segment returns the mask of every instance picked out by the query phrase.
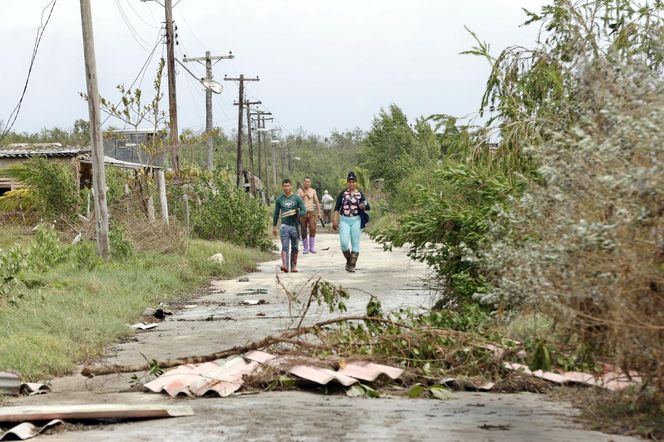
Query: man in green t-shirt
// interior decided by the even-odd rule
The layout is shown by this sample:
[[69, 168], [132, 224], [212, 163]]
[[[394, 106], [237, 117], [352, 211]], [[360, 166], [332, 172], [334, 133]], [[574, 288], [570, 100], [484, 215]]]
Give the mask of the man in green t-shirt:
[[281, 218], [280, 237], [282, 248], [281, 252], [282, 262], [281, 270], [284, 272], [289, 272], [289, 248], [290, 250], [290, 271], [294, 273], [299, 271], [296, 269], [298, 253], [299, 233], [298, 229], [299, 225], [299, 217], [306, 214], [306, 210], [304, 202], [298, 195], [293, 193], [291, 179], [283, 179], [282, 184], [283, 194], [276, 199], [273, 217], [273, 227], [272, 232], [275, 237], [277, 234], [277, 223], [280, 216]]

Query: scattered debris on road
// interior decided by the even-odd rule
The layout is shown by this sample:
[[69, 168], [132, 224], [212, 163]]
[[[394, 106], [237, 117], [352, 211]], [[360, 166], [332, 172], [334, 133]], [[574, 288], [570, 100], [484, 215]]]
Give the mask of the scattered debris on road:
[[326, 367], [321, 363], [317, 365], [299, 363], [298, 358], [274, 355], [260, 351], [252, 351], [240, 357], [235, 357], [225, 361], [208, 362], [197, 365], [182, 365], [161, 375], [156, 379], [143, 386], [154, 393], [164, 392], [173, 397], [180, 395], [192, 397], [215, 393], [222, 397], [230, 396], [241, 388], [246, 382], [245, 376], [255, 376], [261, 378], [261, 382], [271, 382], [279, 378], [285, 373], [292, 375], [301, 380], [323, 385], [335, 382], [345, 387], [361, 382], [373, 382], [380, 378], [394, 380], [399, 379], [405, 370], [398, 368], [364, 361], [353, 363], [343, 363], [335, 370]]
[[135, 330], [141, 330], [143, 331], [152, 329], [156, 328], [160, 324], [156, 323], [138, 323], [130, 326], [130, 328], [134, 329]]
[[44, 425], [39, 427], [29, 422], [24, 422], [15, 426], [0, 434], [0, 441], [7, 440], [15, 440], [15, 438], [22, 440], [30, 439], [38, 435], [44, 431], [56, 425], [59, 425], [65, 423], [59, 419], [54, 419]]
[[[194, 413], [190, 406], [162, 404], [83, 404], [79, 405], [33, 406], [0, 407], [0, 423], [10, 423], [21, 422], [0, 435], [0, 440], [11, 437], [17, 437], [22, 440], [34, 437], [50, 427], [61, 424], [65, 421], [72, 421], [77, 422], [81, 421], [116, 420], [147, 419], [192, 416]], [[30, 422], [49, 421], [46, 425], [39, 428]]]
[[31, 383], [21, 382], [21, 376], [18, 374], [6, 372], [0, 372], [0, 395], [14, 396], [25, 395], [30, 396], [47, 393], [51, 391], [49, 385], [42, 383]]

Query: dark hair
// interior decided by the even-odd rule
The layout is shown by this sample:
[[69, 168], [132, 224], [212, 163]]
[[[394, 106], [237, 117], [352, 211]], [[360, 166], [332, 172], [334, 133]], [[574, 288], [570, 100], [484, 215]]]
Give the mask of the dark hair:
[[282, 185], [285, 184], [291, 184], [291, 180], [288, 178], [286, 178], [282, 180]]
[[310, 176], [306, 176], [305, 175], [304, 180], [308, 179], [311, 180], [311, 177]]
[[353, 171], [348, 172], [347, 181], [352, 180], [356, 181], [357, 183], [357, 177]]

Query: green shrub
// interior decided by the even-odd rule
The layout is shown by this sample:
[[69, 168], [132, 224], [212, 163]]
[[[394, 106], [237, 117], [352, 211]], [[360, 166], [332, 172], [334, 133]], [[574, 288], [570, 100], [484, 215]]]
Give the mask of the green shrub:
[[50, 161], [42, 158], [33, 158], [26, 162], [6, 168], [3, 173], [21, 182], [34, 192], [33, 198], [36, 198], [35, 210], [43, 217], [59, 217], [70, 218], [76, 214], [80, 205], [79, 186], [72, 165]]
[[484, 161], [457, 161], [449, 160], [429, 173], [416, 173], [404, 181], [405, 194], [397, 197], [395, 201], [400, 213], [389, 226], [373, 232], [373, 237], [387, 248], [406, 246], [410, 257], [425, 262], [433, 268], [444, 284], [446, 297], [469, 301], [475, 293], [482, 293], [488, 289], [486, 279], [478, 263], [480, 250], [487, 237], [490, 221], [499, 212], [499, 208], [507, 202], [509, 196], [520, 192], [525, 180], [512, 172], [499, 159], [489, 158]]
[[233, 177], [226, 173], [219, 173], [214, 175], [210, 181], [204, 176], [195, 183], [194, 191], [198, 200], [190, 205], [191, 215], [191, 226], [194, 234], [203, 239], [219, 239], [239, 245], [256, 248], [266, 251], [272, 249], [272, 242], [268, 232], [268, 212], [265, 206], [256, 198], [236, 187]]

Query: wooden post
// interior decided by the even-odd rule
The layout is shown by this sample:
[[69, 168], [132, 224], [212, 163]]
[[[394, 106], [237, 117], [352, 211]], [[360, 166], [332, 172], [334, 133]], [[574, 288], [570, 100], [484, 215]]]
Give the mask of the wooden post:
[[244, 184], [242, 176], [242, 131], [244, 103], [243, 99], [244, 97], [244, 81], [259, 81], [259, 77], [253, 78], [245, 78], [244, 74], [240, 74], [239, 78], [232, 78], [225, 76], [224, 81], [239, 81], [239, 95], [238, 102], [233, 104], [238, 105], [238, 121], [237, 144], [237, 162], [236, 166], [237, 172], [237, 186], [240, 187]]
[[[207, 146], [207, 157], [206, 168], [209, 170], [213, 170], [214, 166], [214, 145], [211, 137], [211, 133], [213, 129], [212, 106], [212, 95], [213, 91], [210, 87], [206, 87], [206, 124]], [[209, 81], [213, 81], [212, 68], [212, 60], [231, 59], [235, 58], [230, 52], [225, 56], [211, 56], [210, 50], [205, 52], [205, 57], [185, 57], [183, 61], [186, 62], [205, 62], [206, 74], [205, 80]]]
[[91, 156], [95, 207], [97, 250], [98, 255], [107, 260], [110, 253], [108, 211], [106, 193], [106, 187], [103, 144], [100, 115], [100, 101], [97, 82], [96, 61], [90, 0], [80, 0], [80, 4], [84, 52], [89, 115], [90, 123], [90, 133], [92, 148]]
[[247, 131], [248, 137], [249, 159], [250, 185], [251, 192], [254, 197], [256, 194], [256, 189], [254, 175], [254, 164], [253, 145], [252, 140], [251, 117], [251, 102], [246, 101], [247, 109]]
[[240, 76], [238, 107], [237, 149], [236, 160], [237, 183], [237, 187], [243, 186], [242, 161], [242, 135], [243, 113], [244, 108], [243, 104], [244, 94], [244, 76], [242, 73]]
[[179, 159], [179, 142], [177, 112], [176, 83], [175, 75], [174, 34], [172, 12], [172, 0], [165, 0], [164, 6], [165, 10], [166, 43], [167, 49], [168, 96], [169, 100], [169, 115], [170, 121], [169, 136], [171, 148], [171, 158], [172, 166], [176, 174], [179, 175], [180, 168]]
[[167, 225], [169, 224], [168, 204], [167, 199], [165, 179], [164, 171], [160, 169], [157, 174], [158, 180], [159, 192], [160, 198], [161, 214], [163, 222]]

